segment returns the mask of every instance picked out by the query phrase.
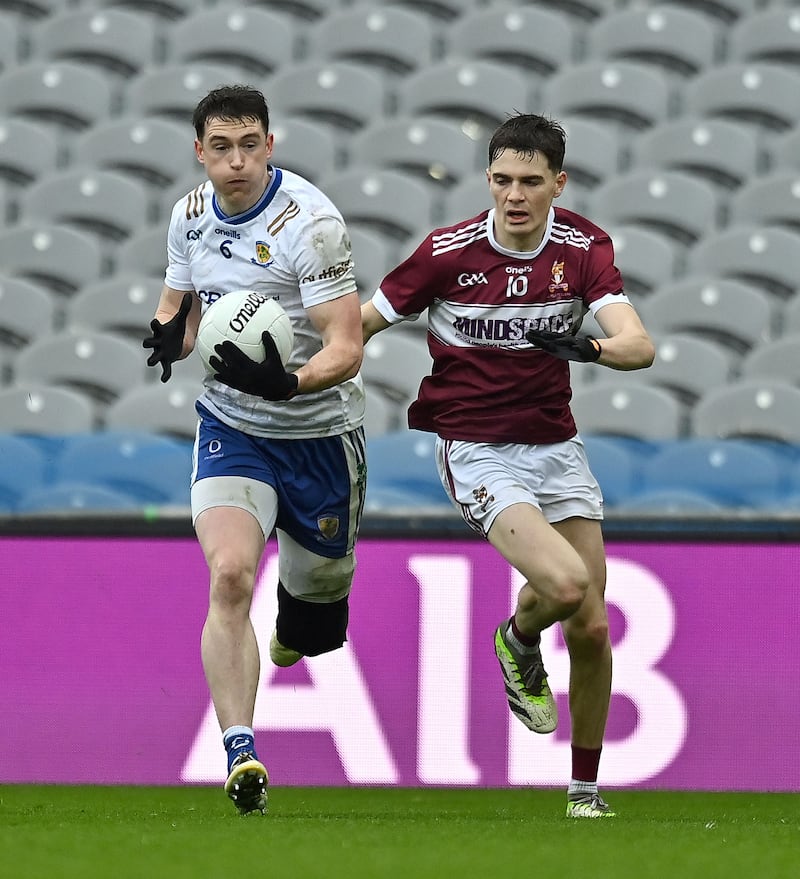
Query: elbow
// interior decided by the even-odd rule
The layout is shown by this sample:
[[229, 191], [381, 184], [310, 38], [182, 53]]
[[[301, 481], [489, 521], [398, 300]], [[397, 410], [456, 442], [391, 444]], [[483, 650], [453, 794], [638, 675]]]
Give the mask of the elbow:
[[656, 354], [655, 347], [651, 339], [647, 337], [642, 351], [641, 364], [641, 368], [648, 368], [654, 363]]
[[344, 370], [342, 380], [347, 380], [356, 376], [361, 368], [363, 357], [363, 343], [359, 342], [349, 346], [347, 351], [343, 359], [343, 364]]

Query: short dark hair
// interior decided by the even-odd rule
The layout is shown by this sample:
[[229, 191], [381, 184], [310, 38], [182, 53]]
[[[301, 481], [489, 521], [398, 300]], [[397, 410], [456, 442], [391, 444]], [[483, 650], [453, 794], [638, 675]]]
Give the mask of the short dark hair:
[[228, 121], [247, 119], [254, 119], [262, 124], [265, 134], [269, 132], [269, 112], [266, 100], [262, 92], [250, 86], [236, 84], [222, 86], [211, 91], [198, 103], [193, 113], [192, 122], [199, 140], [203, 138], [207, 122], [211, 118], [218, 118]]
[[566, 134], [562, 126], [556, 121], [540, 115], [520, 113], [509, 118], [496, 129], [490, 140], [488, 148], [488, 159], [490, 167], [502, 152], [508, 149], [527, 156], [539, 151], [546, 159], [550, 169], [558, 173], [562, 170], [565, 152]]

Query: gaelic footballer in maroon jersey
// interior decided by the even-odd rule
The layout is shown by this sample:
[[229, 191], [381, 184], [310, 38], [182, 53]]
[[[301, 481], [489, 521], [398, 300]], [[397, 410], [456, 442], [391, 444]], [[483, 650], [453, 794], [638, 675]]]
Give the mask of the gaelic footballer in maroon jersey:
[[[606, 564], [601, 527], [603, 499], [570, 410], [570, 360], [623, 370], [646, 368], [653, 361], [654, 347], [624, 291], [609, 235], [582, 216], [553, 206], [568, 180], [563, 168], [566, 136], [559, 123], [538, 115], [517, 113], [496, 129], [489, 142], [487, 175], [489, 211], [430, 234], [409, 258], [387, 275], [370, 302], [361, 305], [364, 342], [374, 334], [428, 310], [428, 341], [434, 364], [409, 411], [409, 426], [436, 433], [436, 463], [443, 486], [468, 525], [486, 538], [523, 579], [513, 616], [496, 627], [494, 642], [510, 711], [533, 733], [552, 733], [558, 724], [558, 707], [544, 667], [541, 634], [558, 622], [570, 655], [570, 679], [557, 684], [570, 703], [572, 772], [567, 793], [568, 818], [612, 818], [615, 814], [598, 792], [597, 775], [610, 702], [612, 661], [605, 601]], [[606, 337], [597, 339], [577, 333], [589, 309]]]

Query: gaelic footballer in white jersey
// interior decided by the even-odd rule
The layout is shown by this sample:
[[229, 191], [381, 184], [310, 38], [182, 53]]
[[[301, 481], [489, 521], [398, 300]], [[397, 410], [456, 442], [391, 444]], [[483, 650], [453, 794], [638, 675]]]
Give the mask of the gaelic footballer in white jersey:
[[[298, 175], [273, 166], [269, 184], [259, 201], [243, 214], [227, 217], [218, 207], [211, 181], [205, 181], [177, 202], [172, 211], [167, 239], [168, 263], [164, 282], [174, 290], [196, 291], [204, 309], [227, 292], [250, 288], [278, 300], [293, 322], [295, 345], [286, 370], [297, 369], [321, 349], [322, 339], [308, 318], [305, 309], [356, 291], [349, 237], [340, 211], [317, 187]], [[276, 403], [249, 396], [208, 376], [199, 401], [226, 424], [260, 437], [302, 438], [344, 434], [362, 425], [365, 405], [363, 384], [359, 375], [325, 390]]]

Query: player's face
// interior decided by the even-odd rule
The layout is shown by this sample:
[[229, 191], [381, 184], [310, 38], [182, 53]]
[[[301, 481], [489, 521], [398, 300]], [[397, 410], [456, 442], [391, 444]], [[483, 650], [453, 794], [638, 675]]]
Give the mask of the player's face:
[[212, 183], [220, 206], [227, 215], [234, 215], [241, 213], [254, 205], [264, 192], [269, 178], [268, 163], [272, 154], [273, 136], [265, 132], [260, 122], [256, 119], [227, 120], [212, 117], [207, 122], [203, 139], [195, 141], [195, 151], [200, 162], [204, 164], [208, 177]]
[[538, 151], [528, 155], [505, 149], [494, 161], [487, 171], [489, 186], [495, 205], [495, 236], [499, 244], [513, 250], [527, 252], [535, 250], [542, 240], [552, 202], [561, 192], [566, 182], [566, 173], [562, 171], [557, 173], [549, 168], [547, 159]]

